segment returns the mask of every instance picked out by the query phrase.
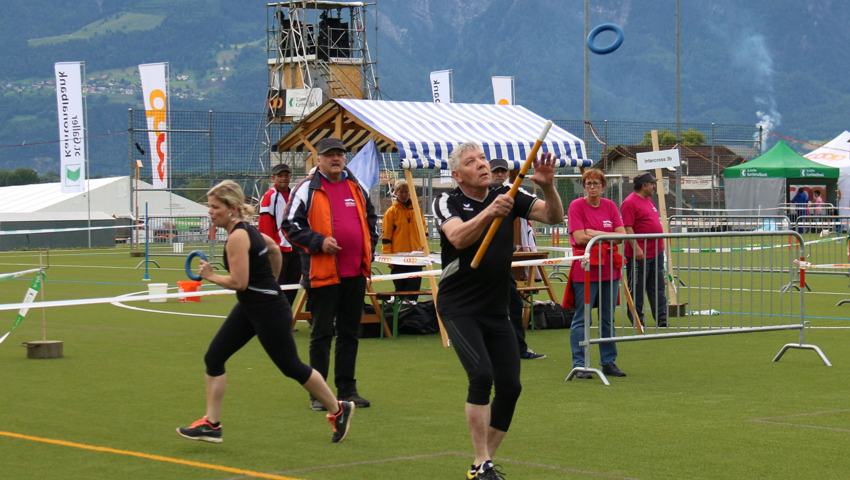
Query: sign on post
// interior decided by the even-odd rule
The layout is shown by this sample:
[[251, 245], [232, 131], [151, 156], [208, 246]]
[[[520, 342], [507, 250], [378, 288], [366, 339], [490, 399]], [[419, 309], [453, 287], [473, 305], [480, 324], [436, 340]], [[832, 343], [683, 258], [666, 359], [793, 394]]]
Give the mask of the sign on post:
[[637, 153], [637, 166], [638, 170], [648, 170], [671, 167], [676, 168], [680, 166], [680, 157], [679, 152], [676, 148], [671, 150], [667, 150], [646, 152], [641, 152]]

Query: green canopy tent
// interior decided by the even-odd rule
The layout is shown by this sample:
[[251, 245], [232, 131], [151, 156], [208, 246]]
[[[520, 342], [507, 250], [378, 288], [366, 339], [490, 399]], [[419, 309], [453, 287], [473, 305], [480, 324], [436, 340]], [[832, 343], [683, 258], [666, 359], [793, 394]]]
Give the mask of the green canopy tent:
[[726, 208], [737, 210], [752, 210], [753, 213], [776, 207], [783, 203], [790, 203], [790, 185], [826, 185], [825, 202], [837, 205], [837, 186], [840, 169], [820, 164], [807, 159], [794, 151], [784, 141], [779, 141], [776, 145], [763, 155], [740, 165], [724, 168]]

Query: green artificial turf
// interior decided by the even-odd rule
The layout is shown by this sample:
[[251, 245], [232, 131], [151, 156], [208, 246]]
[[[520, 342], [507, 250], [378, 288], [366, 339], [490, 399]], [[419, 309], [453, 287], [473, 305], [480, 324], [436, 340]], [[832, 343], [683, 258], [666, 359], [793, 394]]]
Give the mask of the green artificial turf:
[[[41, 309], [34, 309], [0, 347], [0, 431], [302, 479], [459, 479], [472, 460], [472, 447], [463, 412], [467, 378], [453, 350], [441, 348], [438, 335], [361, 340], [356, 374], [360, 393], [373, 402], [372, 408], [356, 410], [348, 439], [334, 445], [323, 413], [310, 411], [307, 393], [293, 381], [282, 376], [254, 339], [228, 362], [228, 389], [223, 409], [224, 444], [185, 441], [173, 432], [204, 415], [203, 355], [222, 319], [135, 311], [108, 304], [46, 309], [46, 339], [64, 341], [64, 359], [30, 360], [19, 343], [42, 339]], [[571, 365], [568, 330], [528, 331], [528, 345], [549, 358], [522, 362], [523, 389], [511, 429], [495, 459], [511, 480], [615, 478], [657, 479], [775, 479], [846, 478], [850, 465], [845, 446], [850, 438], [850, 410], [847, 406], [848, 329], [814, 329], [806, 332], [806, 342], [820, 346], [835, 366], [827, 368], [812, 351], [791, 350], [777, 363], [771, 361], [784, 344], [799, 340], [797, 331], [770, 332], [620, 343], [618, 365], [629, 374], [604, 387], [598, 379], [565, 381]], [[0, 435], [0, 479], [223, 479], [246, 478], [240, 474]], [[143, 268], [124, 250], [52, 251], [45, 286], [46, 300], [100, 297], [147, 291]], [[846, 307], [833, 306], [848, 290], [846, 277], [809, 275], [806, 279], [815, 291], [806, 295], [806, 315], [814, 327], [848, 327]], [[225, 316], [235, 301], [234, 296], [215, 296], [196, 303], [126, 303], [139, 308]], [[155, 257], [162, 268], [150, 268], [151, 281], [171, 284], [185, 279], [182, 257]], [[38, 265], [35, 252], [0, 253], [0, 272], [12, 272]], [[0, 303], [20, 302], [33, 276], [0, 282]], [[307, 360], [309, 330], [304, 322], [294, 334], [301, 358]], [[18, 312], [0, 311], [0, 335], [9, 330]], [[689, 282], [705, 282], [707, 274], [694, 273]], [[746, 295], [738, 307], [753, 308]], [[556, 282], [557, 296], [565, 286]], [[591, 360], [599, 360], [594, 346]]]

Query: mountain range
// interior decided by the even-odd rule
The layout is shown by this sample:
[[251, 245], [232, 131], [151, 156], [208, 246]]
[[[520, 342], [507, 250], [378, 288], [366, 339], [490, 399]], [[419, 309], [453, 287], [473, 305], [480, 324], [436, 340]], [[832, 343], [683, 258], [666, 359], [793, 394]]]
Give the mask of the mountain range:
[[[0, 155], [0, 168], [32, 167], [41, 173], [59, 167], [56, 144], [21, 146], [57, 140], [52, 64], [61, 61], [86, 61], [86, 77], [103, 89], [88, 95], [89, 135], [106, 135], [90, 142], [92, 173], [125, 174], [129, 171], [127, 155], [127, 108], [143, 108], [134, 67], [141, 63], [169, 61], [171, 74], [185, 79], [172, 81], [172, 109], [179, 110], [261, 112], [266, 98], [266, 2], [251, 0], [59, 0], [49, 3], [9, 0], [0, 3]], [[850, 3], [831, 0], [707, 0], [681, 3], [681, 114], [683, 122], [751, 125], [762, 123], [768, 131], [806, 141], [825, 141], [847, 129], [850, 100], [846, 70]], [[455, 102], [492, 103], [491, 75], [514, 76], [517, 102], [549, 119], [582, 119], [583, 111], [585, 28], [583, 0], [381, 0], [367, 7], [372, 56], [377, 55], [379, 84], [384, 99], [430, 102], [429, 71], [452, 69]], [[590, 55], [590, 118], [627, 121], [676, 121], [676, 0], [590, 0], [590, 27], [613, 22], [625, 32], [623, 46], [609, 55]], [[596, 43], [609, 43], [613, 37], [602, 34]]]

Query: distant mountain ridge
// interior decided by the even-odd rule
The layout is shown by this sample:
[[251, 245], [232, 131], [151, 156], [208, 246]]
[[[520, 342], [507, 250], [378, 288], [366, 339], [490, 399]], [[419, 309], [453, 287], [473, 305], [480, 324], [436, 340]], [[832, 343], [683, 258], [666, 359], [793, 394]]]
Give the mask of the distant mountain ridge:
[[[265, 58], [266, 3], [246, 0], [56, 0], [47, 11], [42, 3], [18, 0], [0, 2], [0, 66], [0, 146], [53, 140], [56, 134], [55, 98], [50, 87], [18, 91], [18, 86], [51, 79], [54, 62], [84, 60], [88, 74], [117, 72], [146, 62], [169, 61], [173, 75], [183, 74], [193, 81], [173, 84], [205, 95], [174, 96], [172, 109], [262, 112], [267, 81]], [[831, 0], [705, 0], [701, 2], [682, 2], [681, 25], [682, 121], [687, 122], [749, 124], [760, 122], [782, 134], [805, 140], [830, 138], [847, 129], [849, 104], [847, 69], [850, 3]], [[430, 101], [427, 73], [434, 70], [453, 69], [455, 102], [492, 103], [490, 75], [515, 76], [517, 102], [547, 118], [578, 119], [583, 115], [584, 4], [579, 0], [378, 0], [378, 43], [370, 46], [379, 59], [378, 77], [386, 99]], [[632, 121], [674, 121], [675, 115], [675, 0], [652, 1], [610, 0], [591, 2], [590, 27], [609, 22], [621, 25], [626, 37], [621, 49], [609, 55], [591, 55], [591, 118]], [[126, 108], [142, 108], [139, 95], [110, 93], [89, 95], [89, 130], [91, 135], [126, 130]], [[0, 169], [37, 164], [42, 171], [59, 160], [53, 144], [40, 147], [0, 149]], [[92, 144], [93, 173], [126, 173], [126, 144], [117, 139], [108, 147]], [[210, 82], [227, 65], [227, 82]], [[370, 7], [367, 28], [374, 32], [374, 7]]]

